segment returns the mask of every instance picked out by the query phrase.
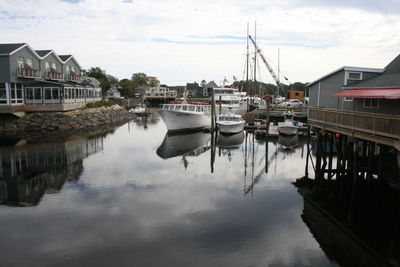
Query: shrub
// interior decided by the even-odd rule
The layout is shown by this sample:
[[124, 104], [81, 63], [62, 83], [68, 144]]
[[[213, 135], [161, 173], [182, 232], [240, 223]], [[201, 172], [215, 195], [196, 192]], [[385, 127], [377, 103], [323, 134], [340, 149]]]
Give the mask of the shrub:
[[102, 106], [106, 107], [111, 106], [117, 104], [112, 100], [103, 100], [99, 101], [88, 103], [86, 105], [87, 108], [93, 108], [104, 107]]

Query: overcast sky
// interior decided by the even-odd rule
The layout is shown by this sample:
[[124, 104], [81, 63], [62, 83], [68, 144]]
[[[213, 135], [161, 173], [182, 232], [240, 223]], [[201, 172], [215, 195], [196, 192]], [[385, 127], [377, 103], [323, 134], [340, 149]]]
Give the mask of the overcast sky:
[[[225, 76], [231, 82], [233, 75], [240, 79], [244, 78], [246, 46], [246, 26], [250, 23], [250, 34], [254, 35], [254, 25], [257, 21], [257, 40], [259, 46], [276, 71], [278, 62], [278, 47], [280, 51], [280, 70], [291, 81], [309, 82], [342, 66], [373, 67], [384, 68], [400, 51], [400, 0], [254, 0], [131, 0], [0, 0], [0, 43], [26, 42], [34, 49], [51, 49], [60, 54], [73, 54], [83, 68], [98, 66], [120, 79], [130, 78], [133, 73], [141, 72], [158, 77], [161, 82], [168, 85], [184, 85], [188, 82], [207, 80], [221, 84]], [[265, 66], [260, 63], [258, 81], [273, 82]]]

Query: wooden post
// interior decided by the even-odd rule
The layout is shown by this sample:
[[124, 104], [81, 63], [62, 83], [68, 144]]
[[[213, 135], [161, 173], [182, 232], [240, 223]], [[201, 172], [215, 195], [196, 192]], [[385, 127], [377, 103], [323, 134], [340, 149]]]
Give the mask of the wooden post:
[[213, 132], [215, 129], [215, 107], [214, 94], [214, 90], [212, 90], [211, 97], [211, 131]]
[[329, 146], [328, 163], [328, 180], [332, 180], [331, 179], [333, 175], [332, 175], [333, 153], [333, 133], [331, 133], [328, 135], [329, 141]]
[[317, 155], [316, 162], [316, 178], [318, 181], [321, 177], [321, 160], [322, 150], [322, 134], [319, 132], [317, 136], [317, 150], [316, 157]]
[[223, 114], [222, 113], [222, 97], [220, 94], [219, 99], [219, 115]]
[[311, 139], [310, 132], [310, 126], [307, 126], [307, 150], [306, 161], [305, 174], [305, 178], [306, 178], [310, 177], [308, 175], [308, 169], [310, 153], [310, 137]]

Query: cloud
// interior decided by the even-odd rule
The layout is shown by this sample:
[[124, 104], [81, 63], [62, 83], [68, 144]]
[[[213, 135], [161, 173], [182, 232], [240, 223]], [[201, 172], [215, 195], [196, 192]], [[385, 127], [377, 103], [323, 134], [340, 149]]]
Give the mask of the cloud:
[[[0, 2], [0, 32], [3, 42], [27, 42], [35, 49], [51, 49], [60, 54], [73, 54], [84, 68], [98, 66], [120, 79], [129, 77], [136, 72], [143, 72], [159, 78], [163, 84], [182, 85], [189, 81], [213, 80], [222, 81], [224, 76], [234, 75], [240, 79], [243, 72], [243, 55], [246, 51], [247, 22], [250, 22], [250, 34], [254, 36], [254, 20], [257, 20], [257, 38], [259, 46], [267, 57], [276, 58], [278, 48], [281, 48], [281, 69], [294, 81], [310, 81], [344, 65], [353, 65], [369, 67], [383, 67], [399, 53], [400, 37], [395, 34], [400, 27], [399, 5], [396, 1], [380, 2], [374, 6], [372, 1], [320, 1], [288, 0], [284, 1], [272, 0], [267, 2], [259, 0], [245, 2], [236, 0], [197, 1], [193, 0], [145, 1], [98, 0], [64, 1], [38, 0]], [[260, 72], [259, 79], [266, 82], [273, 82], [268, 72]]]

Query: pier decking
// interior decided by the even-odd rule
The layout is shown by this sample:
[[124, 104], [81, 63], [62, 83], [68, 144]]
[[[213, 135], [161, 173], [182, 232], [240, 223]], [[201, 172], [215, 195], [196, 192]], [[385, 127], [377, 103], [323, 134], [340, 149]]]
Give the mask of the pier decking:
[[400, 150], [400, 116], [392, 115], [385, 115], [372, 113], [348, 111], [324, 108], [317, 108], [313, 107], [309, 109], [308, 124], [312, 127], [335, 132], [358, 138], [365, 140], [382, 144], [394, 147]]

